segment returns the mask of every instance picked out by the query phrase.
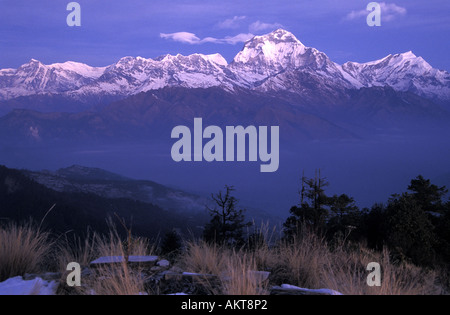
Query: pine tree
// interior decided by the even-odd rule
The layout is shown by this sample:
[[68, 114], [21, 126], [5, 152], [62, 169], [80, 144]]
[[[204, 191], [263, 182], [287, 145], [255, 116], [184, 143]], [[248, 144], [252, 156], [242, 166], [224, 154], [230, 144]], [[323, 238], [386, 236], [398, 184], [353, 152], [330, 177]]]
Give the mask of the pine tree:
[[161, 248], [161, 252], [163, 255], [172, 256], [176, 256], [181, 253], [181, 251], [183, 247], [183, 243], [182, 238], [180, 234], [176, 229], [172, 229], [172, 230], [166, 233], [162, 241]]
[[231, 186], [225, 186], [225, 193], [221, 192], [212, 195], [212, 199], [215, 204], [214, 208], [207, 207], [207, 209], [212, 218], [209, 224], [205, 227], [204, 234], [204, 238], [206, 241], [220, 243], [218, 244], [233, 245], [242, 244], [244, 240], [243, 236], [245, 228], [251, 225], [251, 223], [245, 223], [244, 209], [238, 209], [237, 206], [238, 200], [231, 194], [235, 189]]
[[421, 174], [417, 178], [412, 180], [410, 185], [408, 186], [408, 190], [412, 192], [412, 195], [416, 201], [422, 208], [424, 211], [433, 212], [442, 212], [444, 207], [442, 198], [448, 193], [448, 191], [445, 186], [441, 187], [431, 184], [431, 180], [426, 180]]
[[434, 228], [427, 214], [413, 196], [406, 193], [400, 196], [393, 196], [389, 202], [387, 209], [387, 242], [392, 251], [396, 253], [399, 258], [409, 258], [413, 263], [421, 265], [429, 265], [434, 262], [435, 256], [434, 246], [436, 245], [437, 239], [434, 232]]
[[330, 198], [326, 196], [325, 189], [329, 184], [327, 180], [321, 176], [321, 171], [316, 169], [315, 178], [308, 178], [303, 175], [301, 181], [302, 188], [299, 193], [300, 195], [300, 205], [292, 207], [290, 211], [291, 215], [284, 224], [284, 233], [286, 238], [290, 238], [295, 235], [299, 234], [300, 230], [305, 228], [313, 231], [317, 233], [324, 233], [325, 227], [329, 213]]
[[345, 194], [339, 196], [335, 195], [329, 199], [330, 209], [330, 218], [327, 224], [328, 229], [328, 233], [332, 236], [338, 233], [343, 235], [346, 239], [352, 231], [360, 226], [362, 219], [362, 215], [355, 203], [354, 199]]

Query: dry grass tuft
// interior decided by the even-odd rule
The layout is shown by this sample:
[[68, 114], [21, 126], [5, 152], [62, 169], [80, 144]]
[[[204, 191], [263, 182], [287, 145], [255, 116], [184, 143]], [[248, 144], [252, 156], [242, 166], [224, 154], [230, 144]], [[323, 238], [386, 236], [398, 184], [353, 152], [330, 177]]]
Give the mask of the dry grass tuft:
[[[434, 272], [427, 271], [423, 269], [410, 264], [404, 263], [400, 265], [393, 264], [386, 249], [380, 253], [369, 250], [360, 245], [358, 250], [349, 251], [344, 248], [330, 254], [328, 263], [326, 266], [322, 284], [327, 287], [337, 290], [344, 294], [353, 295], [431, 295], [438, 294], [441, 292], [435, 284], [436, 276]], [[370, 272], [366, 270], [367, 266], [370, 262], [376, 262], [380, 264], [381, 268], [381, 287], [371, 287], [367, 285], [367, 278]]]
[[255, 260], [252, 256], [242, 252], [234, 252], [233, 255], [229, 256], [227, 260], [227, 267], [226, 271], [222, 276], [223, 293], [226, 295], [268, 295], [267, 287], [267, 283], [258, 281], [260, 280], [251, 272], [257, 271], [257, 268]]
[[100, 237], [94, 233], [92, 234], [88, 234], [83, 240], [77, 237], [72, 240], [66, 239], [58, 243], [57, 249], [55, 253], [55, 260], [57, 260], [58, 268], [60, 272], [64, 273], [68, 264], [72, 262], [76, 262], [83, 266], [87, 266], [94, 260], [98, 258], [97, 239]]
[[271, 268], [275, 270], [274, 280], [277, 281], [287, 283], [306, 288], [317, 288], [320, 284], [323, 273], [323, 269], [329, 255], [328, 248], [325, 241], [314, 234], [307, 234], [309, 235], [294, 239], [292, 243], [285, 242], [273, 249], [273, 253], [278, 259]]
[[[94, 274], [93, 281], [87, 286], [91, 288], [91, 294], [100, 295], [139, 295], [144, 293], [145, 289], [145, 280], [141, 273], [142, 269], [138, 268], [131, 269], [128, 265], [126, 260], [123, 263], [97, 268]], [[125, 244], [119, 236], [116, 230], [111, 230], [109, 237], [103, 238], [97, 237], [96, 244], [99, 256], [122, 256], [126, 259], [130, 256], [146, 256], [151, 255], [154, 250], [147, 239], [141, 238], [128, 238]]]
[[88, 292], [84, 292], [85, 294], [96, 295], [139, 295], [144, 294], [145, 288], [145, 280], [142, 276], [139, 270], [131, 269], [126, 263], [122, 263], [109, 267], [102, 267], [95, 270], [94, 274], [88, 281], [86, 288], [88, 288]]
[[[306, 233], [290, 242], [283, 242], [270, 246], [263, 242], [255, 248], [233, 251], [228, 248], [202, 242], [191, 243], [182, 259], [184, 268], [192, 272], [220, 275], [222, 280], [221, 293], [229, 295], [248, 295], [267, 294], [268, 286], [288, 284], [311, 289], [331, 289], [347, 295], [427, 295], [442, 294], [443, 290], [438, 286], [436, 273], [405, 263], [400, 265], [393, 263], [387, 250], [380, 252], [373, 251], [360, 244], [353, 244], [342, 242], [331, 247], [324, 238], [319, 237], [313, 233]], [[367, 278], [371, 272], [366, 269], [370, 262], [378, 262], [381, 266], [381, 287], [368, 287]], [[271, 271], [270, 283], [255, 283], [248, 275], [251, 270]]]
[[181, 266], [184, 270], [197, 273], [219, 275], [225, 271], [227, 267], [227, 258], [231, 253], [231, 251], [223, 247], [216, 244], [212, 244], [202, 241], [189, 243], [186, 252], [181, 259]]
[[41, 231], [30, 223], [24, 225], [10, 224], [0, 228], [0, 281], [4, 281], [11, 277], [24, 275], [26, 273], [34, 273], [39, 272], [46, 257], [50, 250], [52, 245], [49, 240], [49, 234]]
[[[208, 275], [219, 275], [221, 287], [214, 287], [210, 286], [208, 289], [216, 294], [235, 295], [258, 295], [267, 294], [266, 287], [267, 283], [260, 283], [257, 278], [250, 272], [258, 270], [257, 263], [254, 255], [248, 253], [243, 250], [234, 251], [224, 246], [220, 246], [216, 244], [210, 244], [203, 241], [191, 242], [185, 255], [181, 258], [182, 262], [182, 268], [191, 272]], [[212, 285], [206, 279], [205, 280], [205, 285]]]
[[[155, 245], [150, 243], [146, 238], [139, 238], [129, 237], [124, 241], [114, 227], [111, 227], [109, 234], [105, 236], [101, 236], [94, 234], [82, 241], [75, 242], [79, 245], [60, 248], [61, 254], [60, 267], [63, 272], [69, 262], [77, 262], [81, 265], [87, 266], [96, 258], [108, 256], [121, 256], [125, 258], [132, 256], [148, 256], [153, 254], [155, 250]], [[143, 294], [145, 290], [144, 286], [145, 280], [141, 273], [142, 269], [138, 267], [130, 268], [126, 261], [122, 263], [114, 264], [107, 266], [96, 267], [90, 276], [83, 279], [83, 286], [77, 289], [77, 294], [94, 295], [138, 295]]]

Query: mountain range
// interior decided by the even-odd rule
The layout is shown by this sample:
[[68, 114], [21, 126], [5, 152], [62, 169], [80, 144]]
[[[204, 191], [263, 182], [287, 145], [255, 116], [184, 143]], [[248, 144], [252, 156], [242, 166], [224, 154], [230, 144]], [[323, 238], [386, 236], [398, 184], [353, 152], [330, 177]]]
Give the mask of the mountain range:
[[0, 130], [3, 135], [36, 141], [65, 138], [81, 140], [110, 137], [148, 137], [157, 134], [161, 126], [173, 128], [177, 123], [192, 123], [194, 117], [205, 117], [210, 123], [263, 124], [279, 124], [285, 133], [300, 139], [341, 138], [356, 138], [364, 134], [361, 129], [400, 126], [405, 122], [414, 125], [416, 121], [438, 122], [447, 124], [450, 119], [450, 73], [435, 69], [422, 58], [410, 52], [391, 55], [376, 61], [364, 63], [348, 62], [342, 65], [335, 63], [324, 53], [303, 44], [290, 32], [280, 29], [266, 35], [257, 36], [245, 43], [243, 48], [229, 64], [220, 54], [206, 55], [175, 56], [167, 55], [152, 59], [137, 57], [125, 57], [108, 67], [94, 67], [74, 62], [45, 65], [34, 59], [18, 68], [0, 70], [0, 114], [6, 115], [0, 119]]
[[326, 54], [303, 44], [290, 32], [280, 29], [269, 34], [252, 38], [229, 64], [220, 54], [209, 55], [195, 54], [189, 56], [175, 55], [167, 55], [154, 59], [147, 59], [140, 57], [124, 57], [116, 63], [106, 67], [93, 67], [80, 63], [70, 62], [47, 65], [33, 59], [17, 69], [0, 69], [0, 100], [10, 100], [21, 96], [38, 95], [65, 95], [81, 101], [103, 96], [118, 96], [123, 97], [166, 87], [180, 87], [197, 88], [220, 87], [227, 90], [233, 90], [238, 87], [260, 91], [286, 91], [301, 94], [308, 88], [300, 79], [307, 78], [321, 83], [323, 89], [359, 89], [363, 87], [389, 86], [398, 91], [404, 92], [408, 91], [427, 98], [446, 101], [450, 100], [450, 73], [432, 68], [422, 57], [418, 57], [411, 52], [391, 55], [379, 60], [366, 63], [349, 62], [339, 65], [331, 61]]

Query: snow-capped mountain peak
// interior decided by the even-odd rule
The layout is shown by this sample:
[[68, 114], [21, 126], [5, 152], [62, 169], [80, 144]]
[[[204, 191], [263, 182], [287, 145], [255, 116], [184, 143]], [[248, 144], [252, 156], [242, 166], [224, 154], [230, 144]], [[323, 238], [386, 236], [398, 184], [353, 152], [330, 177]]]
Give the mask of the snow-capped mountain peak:
[[206, 59], [207, 60], [211, 62], [218, 64], [216, 65], [224, 66], [224, 67], [228, 66], [228, 62], [226, 60], [221, 54], [217, 53], [215, 54], [207, 55], [203, 55]]
[[382, 73], [386, 75], [399, 72], [400, 71], [404, 72], [415, 68], [416, 71], [429, 71], [433, 69], [422, 57], [418, 57], [411, 51], [407, 52], [393, 55], [391, 54], [381, 59], [364, 63], [350, 62], [345, 63], [342, 67], [345, 71], [354, 75], [359, 75], [362, 80], [364, 80], [364, 76], [362, 74], [369, 71], [374, 72], [377, 70], [381, 70]]
[[[304, 69], [306, 71], [321, 71], [328, 73], [336, 73], [336, 75], [341, 76], [340, 72], [327, 56], [323, 53], [314, 48], [306, 46], [291, 33], [285, 30], [279, 29], [271, 33], [261, 36], [257, 36], [246, 42], [244, 48], [239, 52], [230, 65], [230, 69], [238, 75], [245, 87], [258, 88], [265, 81], [270, 80], [282, 73]], [[281, 89], [285, 86], [280, 80], [275, 80], [278, 82], [268, 82], [262, 89], [266, 90]]]
[[291, 43], [300, 45], [304, 46], [296, 36], [290, 32], [286, 30], [282, 29], [278, 29], [274, 31], [265, 35], [260, 36], [256, 36], [248, 42], [256, 42], [260, 41], [264, 42], [268, 41], [274, 43]]
[[288, 90], [294, 92], [298, 89], [302, 89], [300, 82], [292, 82], [300, 73], [317, 78], [322, 75], [322, 81], [331, 81], [336, 82], [339, 86], [348, 88], [352, 85], [344, 79], [339, 66], [332, 62], [325, 53], [321, 52], [314, 48], [306, 46], [291, 33], [285, 30], [279, 29], [271, 33], [261, 36], [257, 36], [247, 42], [244, 47], [237, 55], [229, 67], [240, 78], [240, 82], [243, 86], [264, 91], [270, 91]]
[[92, 67], [82, 63], [70, 61], [68, 61], [68, 62], [52, 64], [47, 67], [52, 68], [60, 72], [72, 72], [84, 77], [89, 78], [97, 79], [98, 78], [105, 72], [106, 68], [107, 67]]
[[378, 60], [365, 63], [348, 62], [342, 65], [342, 70], [356, 80], [366, 87], [381, 86], [389, 86], [398, 91], [410, 91], [425, 97], [435, 99], [450, 99], [450, 76], [448, 72], [435, 69], [421, 57], [416, 56], [412, 51], [391, 55]]
[[57, 94], [75, 90], [81, 87], [89, 84], [98, 79], [104, 72], [106, 68], [96, 67], [91, 67], [81, 63], [73, 62], [57, 63], [49, 65], [45, 65], [40, 61], [32, 58], [29, 62], [21, 66], [17, 69], [8, 69], [0, 72], [0, 100], [5, 99], [10, 99], [18, 97], [39, 94]]
[[264, 75], [271, 74], [281, 71], [287, 68], [297, 66], [301, 56], [308, 50], [293, 34], [283, 30], [278, 30], [263, 36], [256, 36], [252, 39], [246, 42], [244, 47], [233, 60], [232, 67], [237, 68], [245, 67], [245, 70]]
[[185, 56], [180, 54], [174, 55], [176, 56], [170, 55], [165, 55], [155, 59], [155, 61], [161, 62], [162, 64], [169, 65], [173, 65], [179, 67], [191, 67], [197, 69], [202, 69], [205, 67], [215, 66], [220, 67], [226, 67], [228, 64], [224, 57], [219, 54], [205, 55], [196, 53], [191, 55]]

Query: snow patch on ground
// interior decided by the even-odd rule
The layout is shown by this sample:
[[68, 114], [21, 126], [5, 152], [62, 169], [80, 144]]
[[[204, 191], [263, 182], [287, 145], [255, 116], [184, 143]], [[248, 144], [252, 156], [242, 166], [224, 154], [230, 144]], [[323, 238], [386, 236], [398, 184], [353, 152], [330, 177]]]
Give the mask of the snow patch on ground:
[[295, 286], [287, 284], [283, 284], [281, 287], [282, 289], [295, 290], [299, 290], [307, 292], [322, 294], [333, 295], [342, 295], [342, 294], [336, 291], [328, 289], [321, 289], [315, 290], [302, 288]]
[[40, 278], [35, 278], [37, 279], [27, 281], [20, 277], [11, 278], [1, 283], [0, 284], [0, 295], [55, 295], [58, 285], [57, 281], [45, 281]]

